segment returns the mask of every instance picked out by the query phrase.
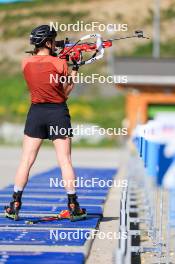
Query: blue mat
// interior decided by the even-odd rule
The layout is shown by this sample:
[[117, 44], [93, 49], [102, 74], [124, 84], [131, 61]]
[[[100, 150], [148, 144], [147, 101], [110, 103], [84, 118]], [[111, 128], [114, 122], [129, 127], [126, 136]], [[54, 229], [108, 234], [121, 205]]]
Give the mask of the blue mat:
[[[60, 206], [56, 207], [52, 206], [31, 206], [23, 205], [21, 210], [20, 213], [23, 214], [25, 213], [26, 214], [38, 215], [39, 214], [45, 214], [47, 215], [48, 213], [55, 214], [61, 211], [66, 209], [66, 207]], [[86, 205], [85, 207], [87, 211], [88, 215], [98, 215], [102, 216], [103, 212], [103, 210], [101, 206], [90, 206]], [[0, 212], [3, 213], [4, 211], [4, 207], [2, 206], [0, 206]]]
[[[115, 173], [106, 173], [106, 172], [105, 168], [104, 170], [94, 170], [94, 172], [93, 173], [89, 173], [88, 171], [77, 170], [79, 171], [75, 172], [76, 174], [76, 178], [82, 179], [84, 180], [88, 179], [88, 180], [93, 178], [106, 179], [113, 179], [114, 176], [116, 172], [116, 170], [115, 169]], [[37, 181], [39, 178], [41, 181], [48, 180], [51, 178], [57, 180], [62, 180], [61, 173], [56, 174], [50, 173], [44, 173], [37, 176], [32, 177], [29, 179], [30, 183], [32, 181]]]
[[[55, 214], [66, 208], [67, 203], [67, 199], [65, 191], [63, 187], [57, 186], [50, 187], [50, 178], [58, 179], [58, 183], [61, 179], [61, 172], [59, 168], [55, 168], [46, 172], [38, 174], [31, 178], [24, 193], [23, 200], [23, 205], [21, 211], [21, 219], [18, 221], [14, 221], [0, 216], [0, 226], [6, 229], [0, 232], [0, 245], [43, 245], [52, 246], [56, 245], [63, 246], [83, 246], [87, 238], [91, 228], [95, 229], [97, 228], [102, 215], [102, 206], [106, 198], [110, 186], [105, 185], [104, 188], [97, 184], [90, 188], [86, 187], [78, 187], [77, 192], [81, 206], [86, 208], [88, 214], [87, 219], [81, 221], [73, 222], [66, 220], [44, 222], [32, 225], [25, 224], [25, 221], [34, 220], [41, 218], [37, 215], [42, 214], [46, 216], [50, 214]], [[57, 264], [79, 264], [84, 263], [84, 254], [78, 253], [78, 249], [76, 253], [64, 253], [60, 252], [56, 253], [14, 252], [1, 253], [0, 263], [7, 264], [41, 264]], [[114, 169], [100, 169], [76, 168], [75, 170], [77, 177], [90, 180], [94, 178], [101, 180], [106, 184], [106, 180], [112, 181], [117, 171]], [[9, 185], [9, 186], [0, 191], [1, 195], [6, 194], [7, 196], [0, 198], [0, 203], [6, 205], [11, 199], [11, 195], [13, 191], [13, 185]], [[81, 198], [84, 194], [85, 195], [91, 198]], [[53, 228], [60, 228], [60, 230], [50, 230]], [[60, 204], [65, 204], [65, 206], [56, 206]], [[0, 206], [0, 210], [3, 211], [3, 206]], [[96, 195], [101, 199], [95, 199]], [[29, 197], [24, 197], [26, 193]], [[45, 206], [45, 204], [50, 204], [50, 206]], [[34, 197], [38, 195], [42, 197]], [[54, 194], [54, 198], [50, 196]], [[70, 228], [70, 230], [66, 230], [66, 228]], [[96, 206], [87, 205], [92, 204]], [[42, 204], [39, 206], [36, 204]], [[83, 229], [80, 231], [77, 229]], [[74, 238], [77, 236], [78, 239]], [[28, 203], [31, 205], [26, 205]]]
[[[58, 192], [59, 191], [63, 193], [65, 193], [65, 189], [62, 187], [49, 187], [49, 185], [45, 184], [47, 185], [42, 184], [44, 185], [38, 184], [28, 184], [25, 190], [25, 192], [28, 191], [34, 191], [34, 189], [37, 193], [37, 189], [39, 191], [53, 192], [52, 191]], [[106, 193], [106, 195], [109, 189], [108, 187], [104, 188], [93, 188], [93, 187], [91, 188], [79, 187], [77, 188], [76, 189], [78, 193], [79, 191], [84, 193], [89, 192], [95, 192], [93, 193], [97, 192]], [[4, 190], [9, 191], [13, 191], [14, 186], [9, 186], [5, 188], [4, 189]]]
[[81, 253], [76, 253], [48, 252], [43, 253], [33, 252], [2, 252], [4, 253], [0, 253], [0, 263], [7, 264], [58, 264], [83, 264], [84, 262], [84, 255]]
[[[34, 190], [30, 188], [26, 188], [25, 192], [24, 190], [24, 196], [25, 194], [30, 195], [45, 195], [43, 196], [52, 195], [66, 195], [66, 194], [65, 190], [47, 189], [34, 189]], [[86, 190], [82, 189], [83, 190], [78, 190], [77, 193], [78, 196], [102, 196], [102, 197], [106, 196], [108, 192], [107, 190], [100, 191], [95, 190], [95, 191], [90, 190]], [[0, 196], [3, 195], [12, 195], [13, 189], [14, 188], [9, 188], [11, 189], [0, 190]]]
[[[66, 206], [67, 202], [67, 198], [60, 198], [58, 197], [57, 199], [53, 198], [41, 197], [42, 198], [34, 197], [36, 198], [31, 197], [25, 198], [27, 197], [23, 197], [23, 204], [28, 203], [32, 205], [35, 204], [50, 204], [52, 205], [65, 204]], [[81, 205], [86, 205], [91, 204], [102, 205], [104, 203], [104, 199], [93, 199], [79, 198], [78, 200]], [[11, 199], [10, 197], [1, 197], [0, 200], [0, 204], [10, 204], [8, 203], [12, 200]]]
[[[107, 182], [104, 187], [97, 183], [98, 182], [101, 180], [105, 181], [112, 180], [117, 171], [114, 169], [97, 169], [81, 168], [77, 168], [76, 167], [75, 172], [77, 176], [77, 180], [80, 179], [80, 183], [82, 178], [83, 180], [83, 184], [85, 180], [91, 180], [92, 178], [95, 179], [96, 183], [93, 184], [96, 185], [92, 188], [90, 189], [95, 189], [93, 188], [100, 189], [108, 189]], [[61, 174], [60, 169], [56, 168], [55, 169], [48, 171], [49, 172], [39, 174], [29, 180], [28, 185], [28, 187], [40, 187], [38, 188], [49, 187], [50, 185], [50, 180], [51, 178], [54, 179], [54, 182], [52, 185], [52, 187], [56, 187], [55, 186], [54, 183], [55, 183], [59, 184], [56, 186], [59, 187], [60, 186]]]
[[[65, 220], [52, 221], [48, 222], [44, 222], [33, 225], [31, 226], [34, 227], [49, 227], [54, 228], [52, 227], [63, 228], [83, 228], [87, 229], [92, 228], [96, 228], [99, 222], [100, 218], [100, 216], [88, 216], [87, 219], [79, 221], [73, 222], [67, 219]], [[32, 227], [29, 225], [25, 224], [25, 221], [33, 220], [37, 220], [39, 218], [37, 217], [23, 217], [25, 216], [21, 217], [19, 221], [14, 221], [10, 219], [2, 217], [0, 217], [0, 227]]]
[[90, 230], [81, 229], [73, 230], [67, 230], [63, 229], [61, 230], [36, 230], [28, 230], [20, 231], [22, 230], [17, 231], [11, 230], [4, 231], [0, 231], [0, 245], [13, 245], [11, 244], [20, 245], [45, 245], [72, 246], [83, 246], [90, 234]]
[[[94, 175], [100, 175], [104, 177], [112, 177], [116, 174], [117, 170], [118, 169], [112, 168], [99, 168], [79, 167], [75, 167], [74, 170], [77, 176], [90, 177], [94, 177]], [[59, 177], [61, 175], [61, 171], [60, 168], [56, 167], [51, 169], [50, 169], [44, 172], [38, 173], [32, 176], [32, 178], [35, 177], [35, 178], [40, 177], [42, 177], [42, 175], [47, 176], [52, 176]]]
[[[49, 196], [53, 196], [58, 197], [61, 195], [66, 197], [66, 193], [65, 190], [60, 190], [50, 189], [50, 191], [43, 189], [35, 189], [35, 191], [32, 191], [32, 189], [27, 188], [24, 192], [23, 196], [25, 197], [25, 195], [30, 195], [34, 196], [37, 195], [45, 196], [49, 198]], [[98, 196], [102, 198], [106, 197], [107, 191], [100, 191], [82, 190], [78, 190], [77, 193], [78, 197], [85, 196], [89, 196], [93, 198], [94, 196]], [[8, 195], [6, 196], [12, 195], [12, 193], [13, 189], [10, 189], [6, 190], [0, 190], [0, 197], [3, 197], [3, 195]]]
[[[23, 213], [37, 214], [46, 212], [46, 214], [50, 213], [57, 213], [61, 211], [66, 209], [66, 207], [60, 206], [56, 207], [50, 206], [30, 206], [24, 205], [21, 210], [20, 212]], [[103, 211], [101, 206], [88, 206], [88, 205], [84, 208], [86, 208], [88, 214], [93, 215], [102, 215]]]

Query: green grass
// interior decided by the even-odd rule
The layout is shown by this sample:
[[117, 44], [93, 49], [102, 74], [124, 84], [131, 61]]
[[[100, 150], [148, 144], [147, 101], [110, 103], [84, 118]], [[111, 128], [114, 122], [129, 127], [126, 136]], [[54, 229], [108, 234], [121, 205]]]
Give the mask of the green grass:
[[161, 104], [163, 105], [159, 104], [152, 104], [154, 105], [149, 105], [148, 110], [148, 115], [149, 119], [154, 119], [157, 113], [166, 112], [174, 112], [175, 114], [175, 104]]
[[85, 2], [82, 0], [58, 0], [60, 1], [56, 0], [34, 0], [30, 2], [22, 2], [12, 3], [4, 4], [0, 4], [0, 10], [13, 10], [20, 9], [31, 8], [39, 6], [39, 5], [42, 6], [50, 4], [55, 4], [56, 2], [57, 6], [59, 4], [66, 3], [68, 4], [78, 2]]
[[[39, 18], [44, 19], [45, 23], [49, 24], [50, 21], [57, 22], [61, 20], [62, 21], [66, 24], [70, 23], [74, 24], [79, 20], [85, 19], [84, 18], [90, 14], [87, 12], [72, 12], [68, 10], [64, 10], [60, 11], [56, 11], [52, 12], [48, 11], [40, 12], [42, 11], [34, 11], [30, 13], [26, 14], [12, 14], [8, 13], [1, 19], [1, 23], [2, 29], [1, 39], [5, 39], [5, 40], [13, 38], [17, 38], [25, 36], [31, 32], [31, 31], [36, 25], [32, 23], [32, 21], [32, 20], [39, 19]], [[31, 21], [30, 25], [25, 25], [25, 21], [29, 21], [30, 20]]]
[[161, 18], [165, 20], [170, 20], [175, 18], [175, 3], [172, 3], [172, 5], [166, 9], [162, 10], [161, 13]]
[[[124, 96], [118, 96], [110, 98], [104, 98], [97, 96], [91, 95], [93, 96], [87, 97], [71, 98], [68, 100], [68, 104], [72, 112], [72, 116], [73, 122], [87, 123], [94, 123], [99, 125], [105, 128], [110, 127], [121, 127], [121, 121], [124, 116]], [[23, 78], [22, 74], [16, 74], [8, 77], [3, 74], [0, 80], [0, 96], [1, 100], [0, 105], [0, 121], [4, 120], [14, 122], [23, 122], [26, 116], [29, 103], [29, 97], [25, 82]]]
[[13, 103], [19, 101], [19, 102], [25, 98], [26, 99], [25, 83], [23, 79], [22, 75], [18, 74], [14, 76], [9, 76], [8, 79], [5, 75], [4, 77], [2, 76], [0, 80], [0, 84], [1, 88], [0, 90], [1, 104], [8, 105], [10, 106]]
[[[94, 96], [86, 97], [70, 98], [68, 101], [68, 105], [71, 113], [72, 119], [72, 123], [77, 123], [81, 124], [88, 123], [94, 124], [104, 128], [121, 128], [121, 122], [124, 117], [124, 96], [117, 96], [110, 98], [103, 98], [98, 96]], [[29, 97], [25, 82], [22, 75], [18, 74], [12, 75], [8, 77], [4, 74], [1, 75], [4, 76], [0, 78], [0, 96], [1, 100], [0, 105], [0, 122], [24, 123], [28, 110], [30, 104]], [[98, 143], [91, 144], [90, 142], [85, 140], [81, 140], [78, 143], [74, 142], [73, 145], [75, 147], [115, 147], [119, 145], [117, 137], [113, 137], [104, 139]], [[52, 144], [46, 141], [45, 145], [49, 146]], [[4, 142], [0, 142], [0, 144], [4, 144]]]
[[115, 148], [120, 146], [119, 142], [118, 141], [118, 140], [111, 138], [113, 139], [106, 139], [102, 140], [98, 143], [93, 144], [89, 142], [84, 141], [86, 140], [82, 140], [78, 143], [74, 143], [73, 141], [73, 147], [82, 148]]
[[[113, 148], [120, 147], [120, 143], [116, 140], [114, 139], [105, 139], [98, 143], [92, 144], [88, 142], [84, 141], [83, 140], [78, 143], [72, 142], [73, 149], [74, 148], [103, 148]], [[0, 140], [0, 146], [8, 146], [13, 147], [18, 146], [22, 146], [22, 143], [12, 142], [7, 142], [1, 139]], [[48, 140], [44, 140], [42, 147], [51, 148], [53, 148], [53, 144], [52, 141]]]
[[153, 22], [153, 16], [154, 14], [153, 9], [149, 8], [148, 11], [148, 16], [144, 19], [143, 24], [146, 25], [151, 25]]
[[1, 38], [3, 40], [8, 40], [14, 38], [19, 38], [24, 36], [28, 36], [32, 29], [33, 29], [33, 25], [27, 26], [23, 26], [19, 25], [19, 26], [16, 27], [18, 28], [10, 27], [4, 28], [2, 33]]
[[[172, 3], [169, 7], [165, 9], [161, 9], [160, 14], [161, 21], [160, 21], [162, 25], [163, 22], [175, 19], [175, 3]], [[144, 27], [146, 25], [151, 25], [153, 24], [154, 14], [154, 10], [153, 8], [149, 8], [148, 11], [148, 16], [144, 19], [143, 23]]]
[[[125, 52], [119, 55], [122, 56], [141, 57], [152, 57], [152, 52], [153, 44], [154, 43], [150, 42], [143, 45], [139, 45], [134, 48], [131, 52]], [[165, 43], [161, 43], [160, 46], [160, 56], [163, 58], [170, 58], [175, 57], [175, 40], [173, 39], [174, 40], [169, 40], [169, 41]]]
[[25, 109], [29, 106], [28, 99], [28, 94], [25, 83], [22, 76], [23, 75], [17, 74], [13, 76], [8, 76], [4, 75], [3, 74], [0, 80], [0, 88], [1, 86], [0, 92], [0, 96], [1, 100], [0, 105], [0, 120], [2, 121], [4, 120], [14, 122], [20, 122], [24, 120], [26, 113]]
[[71, 109], [77, 106], [77, 110], [73, 116], [73, 121], [87, 123], [93, 123], [97, 124], [102, 127], [106, 128], [111, 127], [119, 127], [121, 126], [121, 122], [124, 117], [124, 97], [122, 96], [117, 96], [115, 97], [109, 98], [99, 97], [95, 97], [85, 98], [87, 97], [73, 98], [69, 99], [68, 104], [70, 108], [70, 112], [72, 110]]
[[56, 11], [52, 12], [48, 11], [34, 11], [30, 13], [26, 14], [20, 14], [20, 11], [19, 14], [11, 14], [9, 13], [5, 15], [1, 21], [2, 24], [16, 22], [25, 21], [26, 19], [37, 18], [48, 18], [63, 17], [68, 19], [73, 22], [85, 17], [86, 16], [90, 14], [87, 12], [71, 12], [67, 10], [62, 10], [64, 11]]

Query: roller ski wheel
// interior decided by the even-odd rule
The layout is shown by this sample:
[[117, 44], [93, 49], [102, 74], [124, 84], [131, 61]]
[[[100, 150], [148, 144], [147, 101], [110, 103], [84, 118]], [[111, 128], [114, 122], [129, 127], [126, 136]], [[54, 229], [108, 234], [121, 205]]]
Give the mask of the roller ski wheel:
[[4, 211], [5, 217], [9, 218], [15, 221], [19, 220], [19, 212], [21, 208], [22, 202], [21, 204], [21, 200], [22, 192], [18, 192], [13, 194], [13, 201], [9, 203], [11, 204], [9, 206], [5, 206], [4, 209]]
[[70, 221], [72, 222], [81, 220], [85, 220], [87, 216], [87, 214], [86, 209], [82, 208], [79, 208], [79, 211], [77, 211], [71, 210], [70, 213]]
[[13, 202], [12, 203], [11, 201], [10, 206], [5, 206], [4, 209], [5, 217], [9, 218], [15, 221], [19, 220], [19, 211], [21, 207], [21, 203], [16, 201]]

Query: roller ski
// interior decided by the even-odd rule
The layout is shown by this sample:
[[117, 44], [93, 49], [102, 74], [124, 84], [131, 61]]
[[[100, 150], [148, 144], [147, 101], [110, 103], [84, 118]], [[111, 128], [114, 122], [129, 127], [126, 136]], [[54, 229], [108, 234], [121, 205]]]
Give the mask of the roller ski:
[[35, 220], [31, 220], [25, 221], [25, 224], [30, 224], [28, 225], [36, 224], [44, 222], [56, 221], [66, 219], [70, 219], [70, 215], [68, 210], [62, 210], [59, 214], [52, 216], [41, 217], [41, 218]]
[[80, 208], [78, 201], [77, 203], [77, 198], [76, 194], [72, 194], [74, 195], [69, 195], [68, 198], [68, 206], [70, 217], [70, 221], [77, 221], [81, 220], [86, 219], [87, 215], [86, 209], [82, 208]]
[[[41, 217], [41, 218], [35, 220], [31, 220], [25, 221], [25, 224], [31, 225], [45, 222], [56, 221], [67, 219], [71, 220], [73, 218], [71, 218], [69, 210], [62, 210], [59, 214], [52, 216]], [[82, 219], [81, 217], [79, 220]], [[85, 216], [84, 217], [85, 219]]]
[[46, 222], [63, 220], [64, 219], [68, 219], [71, 221], [77, 221], [81, 220], [86, 219], [87, 215], [86, 209], [84, 209], [80, 208], [79, 204], [77, 201], [77, 197], [74, 193], [73, 195], [68, 195], [68, 210], [62, 210], [59, 214], [52, 216], [41, 217], [41, 218], [34, 220], [29, 220], [25, 222], [26, 224], [31, 225]]
[[16, 193], [14, 193], [13, 196], [13, 201], [9, 203], [11, 204], [9, 206], [5, 206], [4, 208], [4, 212], [5, 216], [6, 217], [15, 221], [19, 220], [19, 212], [21, 208], [22, 203], [21, 201], [21, 197], [22, 193], [20, 192]]

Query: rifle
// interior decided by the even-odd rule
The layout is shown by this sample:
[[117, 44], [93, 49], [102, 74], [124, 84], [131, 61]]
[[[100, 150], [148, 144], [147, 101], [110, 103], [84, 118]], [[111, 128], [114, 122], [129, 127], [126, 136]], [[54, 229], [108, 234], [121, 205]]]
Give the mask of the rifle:
[[[56, 55], [61, 59], [65, 59], [69, 62], [70, 61], [74, 62], [75, 61], [79, 66], [87, 64], [90, 64], [104, 57], [104, 49], [112, 47], [113, 43], [113, 41], [135, 38], [149, 39], [149, 37], [144, 36], [144, 32], [140, 30], [136, 30], [133, 35], [121, 37], [114, 38], [106, 40], [103, 40], [100, 34], [92, 34], [84, 36], [74, 43], [70, 43], [69, 39], [67, 38], [64, 40], [56, 41], [56, 47], [62, 50]], [[95, 51], [92, 55], [88, 60], [83, 60], [83, 52], [92, 52]], [[80, 43], [80, 42], [91, 38], [96, 38], [96, 43], [92, 42], [88, 42]]]
[[[69, 62], [73, 62], [74, 63], [69, 63], [70, 66], [75, 64], [79, 66], [90, 64], [98, 60], [103, 58], [105, 49], [108, 48], [112, 47], [113, 43], [113, 41], [135, 38], [149, 39], [149, 37], [144, 36], [144, 34], [142, 30], [136, 30], [132, 35], [121, 37], [114, 38], [106, 40], [103, 40], [102, 36], [100, 34], [96, 33], [88, 35], [86, 35], [82, 37], [77, 41], [73, 43], [70, 43], [70, 41], [67, 37], [65, 40], [56, 41], [56, 47], [61, 51], [56, 50], [55, 54], [53, 55], [58, 57], [61, 59], [65, 59]], [[89, 59], [85, 60], [83, 60], [83, 52], [93, 52], [94, 50], [94, 52]], [[83, 41], [92, 38], [96, 38], [96, 42], [86, 42], [80, 43]], [[33, 51], [26, 51], [26, 53], [35, 54], [35, 52]]]

